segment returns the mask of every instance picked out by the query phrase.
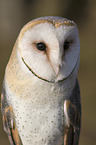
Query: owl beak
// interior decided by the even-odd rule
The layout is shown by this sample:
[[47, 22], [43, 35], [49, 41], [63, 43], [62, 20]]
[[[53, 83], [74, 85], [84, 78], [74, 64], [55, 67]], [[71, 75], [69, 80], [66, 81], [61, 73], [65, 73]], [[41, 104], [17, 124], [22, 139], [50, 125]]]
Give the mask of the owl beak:
[[53, 66], [54, 73], [56, 74], [56, 78], [58, 76], [59, 72], [59, 66]]
[[[50, 58], [50, 63], [55, 74], [55, 77], [57, 77], [59, 73], [60, 70], [60, 65], [61, 65], [61, 59], [60, 59], [59, 52], [58, 52], [59, 51], [59, 46], [57, 50], [58, 50], [56, 53], [55, 51], [53, 51], [51, 49], [49, 57]], [[53, 53], [54, 52], [54, 53]], [[58, 53], [57, 52], [58, 52]]]
[[60, 70], [61, 66], [62, 68], [62, 64], [59, 58], [58, 62], [60, 63], [54, 64], [52, 65], [54, 72], [56, 76], [57, 77], [58, 77]]

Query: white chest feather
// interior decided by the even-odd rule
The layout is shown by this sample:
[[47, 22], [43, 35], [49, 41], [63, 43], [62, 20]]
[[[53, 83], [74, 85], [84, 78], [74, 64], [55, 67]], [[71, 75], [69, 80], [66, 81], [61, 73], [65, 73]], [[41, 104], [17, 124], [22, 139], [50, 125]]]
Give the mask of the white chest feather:
[[15, 92], [11, 92], [7, 85], [7, 81], [6, 84], [7, 88], [8, 98], [7, 98], [11, 106], [12, 105], [13, 106], [13, 110], [15, 115], [16, 124], [19, 132], [19, 134], [22, 140], [24, 145], [61, 145], [63, 144], [64, 128], [64, 102], [65, 99], [69, 98], [70, 93], [71, 93], [75, 83], [75, 79], [71, 78], [68, 80], [64, 82], [55, 84], [47, 83], [48, 82], [41, 84], [43, 83], [33, 85], [33, 84], [30, 83], [26, 88], [24, 91], [23, 88], [18, 88], [22, 90], [22, 93], [18, 97], [15, 95], [18, 90], [15, 90]]

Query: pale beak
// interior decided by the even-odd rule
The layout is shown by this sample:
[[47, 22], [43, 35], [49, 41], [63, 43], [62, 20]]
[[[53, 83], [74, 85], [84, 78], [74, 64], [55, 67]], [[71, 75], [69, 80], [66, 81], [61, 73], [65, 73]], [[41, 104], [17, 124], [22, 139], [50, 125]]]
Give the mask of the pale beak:
[[55, 65], [52, 66], [54, 71], [56, 75], [56, 78], [58, 76], [60, 68], [58, 65], [53, 66]]

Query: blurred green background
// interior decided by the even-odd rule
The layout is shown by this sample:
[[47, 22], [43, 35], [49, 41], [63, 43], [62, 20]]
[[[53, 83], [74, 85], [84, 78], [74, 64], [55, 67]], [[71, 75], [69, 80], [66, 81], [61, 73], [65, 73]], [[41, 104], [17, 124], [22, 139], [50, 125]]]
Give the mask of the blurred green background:
[[[50, 15], [59, 16], [65, 17], [71, 20], [74, 20], [77, 24], [79, 29], [80, 35], [81, 48], [80, 59], [79, 79], [81, 91], [82, 111], [82, 124], [80, 140], [79, 145], [95, 145], [96, 143], [96, 0], [0, 0], [0, 89], [1, 87], [5, 68], [11, 53], [13, 46], [21, 28], [24, 25], [29, 21], [35, 18], [42, 16], [46, 16]], [[8, 141], [6, 133], [3, 130], [3, 128], [1, 114], [0, 112], [0, 145], [9, 145], [9, 141]]]

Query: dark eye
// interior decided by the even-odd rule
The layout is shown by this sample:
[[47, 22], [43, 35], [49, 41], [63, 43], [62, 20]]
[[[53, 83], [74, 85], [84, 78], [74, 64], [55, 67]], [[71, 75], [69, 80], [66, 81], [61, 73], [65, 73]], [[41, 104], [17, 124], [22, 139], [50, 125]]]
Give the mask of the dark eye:
[[64, 44], [64, 50], [67, 50], [69, 48], [70, 44], [68, 41], [65, 41]]
[[46, 49], [46, 45], [42, 42], [40, 42], [36, 44], [37, 49], [41, 51], [45, 51]]

